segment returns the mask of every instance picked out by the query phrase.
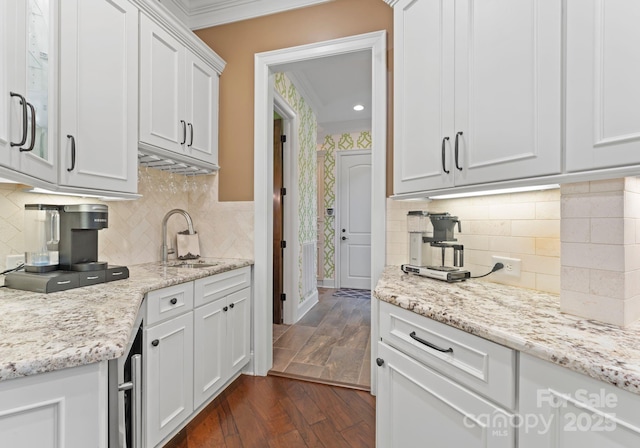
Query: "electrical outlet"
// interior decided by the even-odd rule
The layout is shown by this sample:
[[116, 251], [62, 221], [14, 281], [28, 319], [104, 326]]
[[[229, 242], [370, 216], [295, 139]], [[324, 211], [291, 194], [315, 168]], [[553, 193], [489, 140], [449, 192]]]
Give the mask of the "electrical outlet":
[[7, 255], [6, 260], [6, 269], [11, 269], [19, 266], [20, 265], [25, 263], [25, 258], [24, 254], [20, 254], [22, 255]]
[[521, 260], [519, 259], [504, 257], [496, 256], [492, 256], [492, 260], [493, 264], [498, 263], [502, 263], [504, 266], [504, 268], [496, 272], [496, 274], [501, 274], [507, 276], [520, 277], [521, 273]]

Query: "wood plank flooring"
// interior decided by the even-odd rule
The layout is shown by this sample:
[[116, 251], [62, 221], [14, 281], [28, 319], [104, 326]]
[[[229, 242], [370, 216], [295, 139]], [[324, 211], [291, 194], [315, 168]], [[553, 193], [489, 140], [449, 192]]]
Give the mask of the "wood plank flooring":
[[260, 377], [242, 375], [219, 396], [165, 446], [165, 448], [210, 448], [214, 447], [273, 448], [295, 448], [316, 447], [334, 448], [375, 447], [375, 398], [367, 392], [363, 391], [272, 376]]
[[366, 390], [370, 390], [370, 359], [371, 353], [370, 326], [371, 300], [333, 296], [334, 289], [319, 288], [319, 301], [296, 325], [273, 325], [273, 366], [270, 374], [340, 385]]

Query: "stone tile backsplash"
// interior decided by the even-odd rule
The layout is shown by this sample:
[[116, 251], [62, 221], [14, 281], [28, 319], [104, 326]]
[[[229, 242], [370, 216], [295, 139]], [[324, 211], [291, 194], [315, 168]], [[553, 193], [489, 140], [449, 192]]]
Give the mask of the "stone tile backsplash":
[[638, 232], [640, 225], [640, 181], [635, 177], [576, 183], [562, 186], [561, 210], [562, 214], [561, 239], [562, 261], [562, 282], [560, 300], [561, 311], [622, 326], [628, 325], [640, 318], [640, 240]]

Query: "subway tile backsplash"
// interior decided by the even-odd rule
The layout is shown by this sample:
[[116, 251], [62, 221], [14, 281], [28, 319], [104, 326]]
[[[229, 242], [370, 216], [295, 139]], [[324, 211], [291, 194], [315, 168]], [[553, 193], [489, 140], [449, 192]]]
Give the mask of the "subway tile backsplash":
[[387, 205], [387, 264], [400, 265], [408, 262], [408, 238], [406, 220], [408, 210], [425, 210], [433, 212], [448, 212], [462, 220], [462, 232], [456, 232], [457, 238], [465, 247], [465, 268], [471, 271], [472, 275], [483, 275], [493, 267], [492, 256], [497, 255], [520, 259], [522, 263], [522, 275], [518, 278], [492, 274], [486, 280], [555, 293], [560, 293], [560, 189], [542, 191], [446, 200], [420, 201], [397, 201], [389, 199]]

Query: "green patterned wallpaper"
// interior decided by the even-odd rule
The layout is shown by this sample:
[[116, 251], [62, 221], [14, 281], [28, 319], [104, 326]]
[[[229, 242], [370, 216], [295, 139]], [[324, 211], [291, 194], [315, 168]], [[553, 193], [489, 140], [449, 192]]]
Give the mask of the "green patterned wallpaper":
[[[298, 135], [299, 151], [297, 155], [298, 191], [298, 243], [299, 247], [298, 268], [298, 282], [299, 304], [305, 300], [305, 293], [303, 285], [303, 245], [309, 243], [316, 244], [317, 238], [316, 232], [317, 212], [317, 173], [316, 169], [317, 159], [316, 155], [317, 121], [314, 112], [284, 73], [276, 73], [275, 78], [275, 87], [277, 91], [297, 114], [298, 122]], [[315, 280], [316, 265], [313, 269]]]
[[[336, 190], [336, 151], [340, 151], [358, 149], [372, 149], [371, 131], [362, 131], [359, 132], [325, 136], [323, 143], [318, 145], [318, 150], [325, 151], [324, 168], [324, 200], [323, 209], [335, 208]], [[324, 252], [324, 258], [323, 275], [324, 279], [334, 279], [335, 271], [335, 215], [333, 216], [325, 216], [323, 233], [324, 239], [324, 247], [320, 249]]]

